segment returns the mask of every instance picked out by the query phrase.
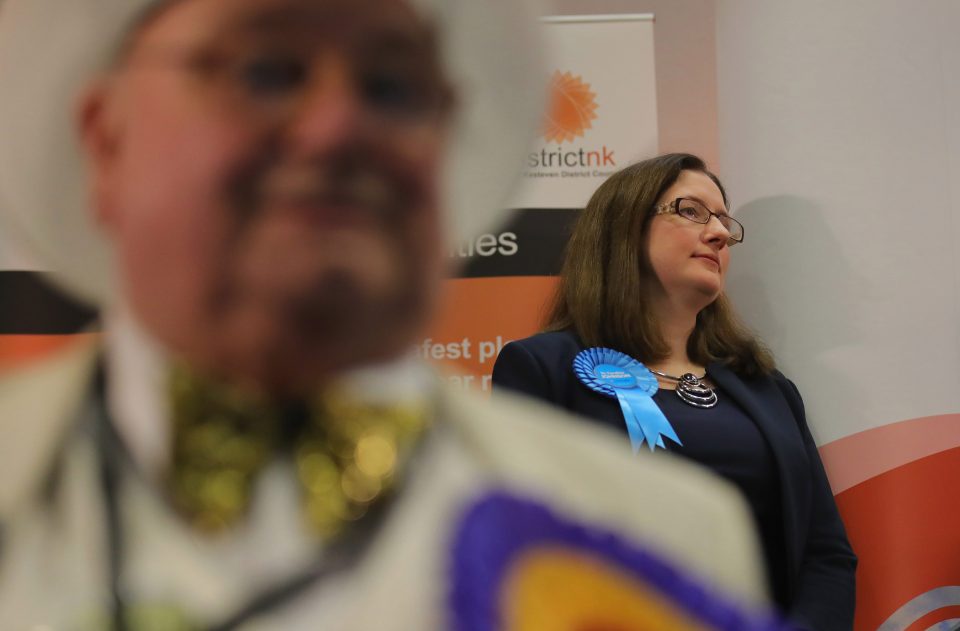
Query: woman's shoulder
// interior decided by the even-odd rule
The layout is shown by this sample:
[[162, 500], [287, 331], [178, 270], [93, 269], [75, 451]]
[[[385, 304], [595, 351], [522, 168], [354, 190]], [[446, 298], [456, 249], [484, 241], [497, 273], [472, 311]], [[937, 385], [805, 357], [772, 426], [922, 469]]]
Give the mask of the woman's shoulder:
[[776, 385], [784, 394], [787, 398], [795, 397], [799, 398], [800, 394], [796, 384], [779, 370], [775, 369], [765, 375], [765, 377]]
[[580, 341], [573, 333], [561, 331], [541, 333], [508, 343], [501, 349], [492, 369], [492, 381], [495, 387], [500, 386], [516, 390], [555, 403], [566, 398], [570, 382], [573, 377], [572, 364], [574, 358], [581, 349]]
[[[795, 414], [803, 410], [803, 401], [799, 390], [795, 383], [781, 371], [777, 369], [752, 375], [746, 375], [736, 372], [721, 364], [711, 364], [707, 372], [715, 376], [719, 375], [721, 381], [728, 381], [731, 377], [743, 384], [748, 390], [761, 397], [777, 397], [777, 393], [785, 399]], [[723, 376], [724, 372], [729, 375], [725, 380]]]
[[562, 354], [582, 351], [583, 345], [578, 336], [572, 331], [565, 330], [561, 331], [551, 331], [538, 333], [531, 336], [510, 342], [507, 346], [519, 347], [535, 355], [548, 354]]
[[747, 372], [739, 370], [729, 364], [731, 362], [720, 361], [710, 362], [707, 368], [708, 372], [716, 374], [721, 373], [726, 374], [739, 380], [748, 385], [770, 385], [774, 384], [781, 386], [788, 385], [795, 388], [793, 381], [778, 369], [773, 369], [769, 371]]
[[574, 333], [566, 331], [552, 331], [535, 334], [529, 337], [510, 342], [501, 349], [494, 366], [493, 377], [495, 382], [509, 380], [506, 376], [511, 367], [524, 366], [537, 366], [542, 370], [551, 374], [563, 367], [571, 365], [573, 358], [583, 349], [579, 339]]

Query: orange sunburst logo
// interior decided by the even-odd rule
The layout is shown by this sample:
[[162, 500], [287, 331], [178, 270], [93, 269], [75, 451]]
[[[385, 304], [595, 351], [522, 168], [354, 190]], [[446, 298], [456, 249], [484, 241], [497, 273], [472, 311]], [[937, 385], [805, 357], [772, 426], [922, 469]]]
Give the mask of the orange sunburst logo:
[[595, 99], [596, 95], [580, 77], [567, 72], [555, 71], [551, 79], [551, 90], [550, 105], [544, 127], [543, 136], [547, 142], [567, 142], [584, 135], [585, 131], [593, 127], [591, 122], [597, 118], [596, 111], [598, 106]]

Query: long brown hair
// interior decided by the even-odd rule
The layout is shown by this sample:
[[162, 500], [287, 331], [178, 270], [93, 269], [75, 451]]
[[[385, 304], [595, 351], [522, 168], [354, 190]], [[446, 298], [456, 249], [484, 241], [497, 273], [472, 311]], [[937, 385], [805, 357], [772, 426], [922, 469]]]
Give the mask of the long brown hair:
[[[635, 163], [614, 174], [597, 189], [578, 218], [567, 246], [558, 287], [544, 325], [546, 331], [573, 330], [587, 346], [608, 346], [647, 362], [665, 359], [670, 353], [648, 299], [657, 282], [644, 243], [657, 201], [685, 170], [702, 172], [712, 179], [727, 203], [726, 193], [720, 181], [696, 155], [673, 153]], [[700, 311], [687, 345], [689, 359], [705, 365], [712, 362], [722, 362], [739, 374], [750, 376], [769, 373], [774, 369], [773, 357], [760, 341], [741, 324], [725, 295], [721, 294], [715, 301]]]

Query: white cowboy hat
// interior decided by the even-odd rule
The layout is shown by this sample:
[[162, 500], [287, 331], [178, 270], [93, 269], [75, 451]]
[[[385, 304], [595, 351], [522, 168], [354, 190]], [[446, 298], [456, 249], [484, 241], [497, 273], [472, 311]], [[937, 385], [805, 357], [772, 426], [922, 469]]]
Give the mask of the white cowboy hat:
[[[131, 24], [148, 7], [163, 0], [0, 0], [0, 195], [0, 214], [5, 232], [42, 265], [46, 266], [64, 287], [92, 303], [109, 302], [113, 289], [109, 248], [92, 223], [82, 158], [72, 120], [78, 92], [95, 73], [101, 70]], [[539, 54], [538, 35], [531, 8], [527, 0], [413, 0], [413, 4], [438, 25], [443, 44], [443, 57], [462, 103], [446, 183], [446, 207], [451, 211], [452, 239], [465, 239], [502, 219], [505, 213], [501, 206], [512, 183], [521, 170], [523, 153], [532, 138], [541, 115], [546, 77]]]

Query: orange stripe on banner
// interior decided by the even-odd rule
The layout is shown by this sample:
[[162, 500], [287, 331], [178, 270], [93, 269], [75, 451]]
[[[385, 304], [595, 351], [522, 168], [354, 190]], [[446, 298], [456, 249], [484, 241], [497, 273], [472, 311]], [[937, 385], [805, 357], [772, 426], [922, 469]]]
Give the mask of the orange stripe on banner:
[[418, 355], [444, 365], [452, 382], [467, 389], [482, 391], [489, 390], [489, 376], [500, 348], [509, 341], [531, 335], [539, 329], [546, 305], [553, 293], [557, 281], [555, 277], [502, 277], [453, 279], [445, 281], [443, 297], [439, 314], [418, 347]]
[[938, 623], [953, 619], [960, 618], [960, 606], [948, 606], [930, 612], [921, 617], [903, 631], [925, 631], [932, 626]]
[[98, 334], [94, 333], [86, 333], [82, 334], [60, 335], [0, 335], [0, 371], [14, 370], [35, 361], [70, 347], [74, 344], [86, 342], [95, 339]]
[[960, 446], [960, 414], [948, 414], [907, 420], [862, 431], [832, 442], [821, 447], [820, 454], [835, 494], [842, 492], [870, 478], [926, 456]]
[[856, 631], [873, 631], [903, 605], [919, 595], [939, 587], [960, 584], [960, 504], [957, 500], [957, 490], [960, 486], [960, 447], [955, 447], [904, 465], [860, 483], [837, 495], [836, 499], [854, 549], [860, 559], [858, 571]]

